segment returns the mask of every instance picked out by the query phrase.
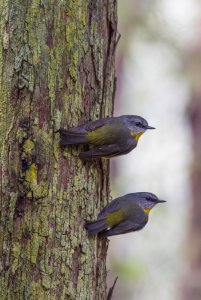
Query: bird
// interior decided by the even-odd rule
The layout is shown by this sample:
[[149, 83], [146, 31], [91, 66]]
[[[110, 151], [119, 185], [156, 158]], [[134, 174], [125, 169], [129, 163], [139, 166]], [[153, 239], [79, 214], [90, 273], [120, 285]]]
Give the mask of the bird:
[[112, 201], [102, 209], [98, 216], [97, 220], [93, 221], [87, 221], [85, 224], [85, 228], [89, 235], [98, 235], [102, 237], [106, 237], [123, 234], [131, 232], [140, 230], [147, 224], [148, 220], [149, 213], [153, 207], [159, 203], [167, 202], [165, 200], [161, 200], [154, 194], [146, 192], [140, 192], [136, 193], [131, 193], [117, 198]]
[[60, 134], [60, 143], [62, 146], [80, 144], [84, 144], [90, 146], [90, 149], [83, 151], [79, 154], [79, 157], [84, 160], [86, 159], [99, 158], [109, 158], [117, 156], [126, 154], [133, 150], [137, 145], [139, 139], [142, 134], [148, 129], [156, 129], [153, 127], [148, 125], [148, 122], [143, 118], [139, 116], [135, 115], [121, 115], [123, 116], [114, 117], [102, 118], [95, 121], [92, 121], [76, 127], [66, 130], [62, 128], [58, 130]]

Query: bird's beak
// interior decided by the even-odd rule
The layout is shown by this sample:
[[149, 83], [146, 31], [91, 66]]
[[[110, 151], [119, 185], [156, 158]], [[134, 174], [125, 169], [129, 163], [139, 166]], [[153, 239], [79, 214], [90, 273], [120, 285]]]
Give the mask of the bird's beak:
[[158, 203], [163, 203], [167, 201], [163, 200], [159, 200], [161, 199], [157, 200]]
[[146, 129], [156, 129], [156, 128], [148, 125], [147, 124]]

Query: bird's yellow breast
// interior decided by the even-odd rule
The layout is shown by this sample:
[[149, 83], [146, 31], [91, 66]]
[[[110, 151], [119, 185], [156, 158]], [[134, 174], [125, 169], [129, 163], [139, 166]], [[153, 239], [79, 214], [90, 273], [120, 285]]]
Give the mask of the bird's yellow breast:
[[140, 132], [136, 133], [134, 131], [130, 131], [131, 136], [133, 136], [136, 140], [137, 141], [138, 141], [140, 137], [143, 133], [144, 132]]
[[113, 140], [116, 133], [112, 127], [107, 124], [92, 131], [90, 131], [86, 134], [88, 139], [91, 144], [98, 145], [104, 144]]
[[109, 226], [111, 227], [119, 223], [123, 220], [124, 220], [124, 214], [122, 210], [121, 209], [119, 210], [107, 215], [106, 217], [106, 221]]

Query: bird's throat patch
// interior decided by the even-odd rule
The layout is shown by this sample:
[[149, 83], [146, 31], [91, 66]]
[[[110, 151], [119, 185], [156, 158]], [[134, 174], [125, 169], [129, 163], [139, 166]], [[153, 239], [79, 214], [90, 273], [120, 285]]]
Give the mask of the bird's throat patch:
[[130, 131], [131, 136], [135, 138], [137, 142], [138, 142], [138, 141], [140, 137], [143, 133], [144, 132], [140, 132], [136, 133], [134, 131]]
[[145, 208], [144, 211], [146, 214], [149, 214], [151, 210], [151, 208]]

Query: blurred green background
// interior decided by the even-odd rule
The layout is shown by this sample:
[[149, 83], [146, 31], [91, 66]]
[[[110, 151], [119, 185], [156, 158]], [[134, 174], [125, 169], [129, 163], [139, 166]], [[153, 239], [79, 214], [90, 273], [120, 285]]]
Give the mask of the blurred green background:
[[110, 238], [108, 261], [108, 286], [112, 285], [116, 275], [120, 276], [114, 291], [113, 300], [178, 300], [201, 300], [201, 294], [201, 29], [201, 4], [199, 0], [118, 0], [118, 29], [121, 36], [117, 49], [116, 65], [117, 85], [115, 108], [115, 115], [128, 114], [135, 114], [140, 115], [147, 119], [150, 125], [154, 126], [158, 130], [147, 132], [141, 137], [137, 148], [128, 155], [112, 159], [111, 164], [111, 171], [112, 193], [113, 198], [131, 192], [147, 191], [155, 193], [159, 198], [167, 200], [166, 204], [157, 206], [150, 214], [149, 222], [145, 228], [139, 232]]

